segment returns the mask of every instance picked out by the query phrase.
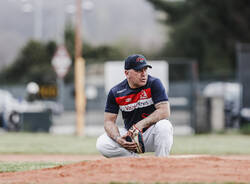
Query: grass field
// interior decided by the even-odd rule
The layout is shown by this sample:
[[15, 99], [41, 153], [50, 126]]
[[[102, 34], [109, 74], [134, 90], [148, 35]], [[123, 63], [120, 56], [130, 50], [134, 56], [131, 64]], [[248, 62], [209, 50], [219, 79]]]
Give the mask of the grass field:
[[5, 133], [1, 135], [0, 144], [0, 154], [8, 154], [12, 153], [21, 154], [89, 154], [97, 154], [97, 151], [95, 147], [96, 137], [81, 137], [66, 135], [56, 135], [41, 133]]
[[[1, 136], [0, 143], [0, 154], [72, 154], [74, 155], [81, 154], [85, 155], [98, 154], [98, 153], [95, 147], [96, 137], [81, 137], [65, 135], [54, 135], [42, 133], [5, 133], [0, 135]], [[69, 163], [71, 162], [11, 162], [7, 161], [0, 161], [0, 172], [5, 172], [20, 171], [52, 167]]]
[[0, 162], [0, 172], [13, 172], [20, 171], [31, 170], [45, 168], [49, 168], [60, 165], [68, 164], [68, 162]]
[[[97, 155], [99, 154], [95, 147], [96, 137], [81, 137], [65, 135], [54, 135], [42, 133], [4, 133], [0, 135], [1, 136], [0, 143], [0, 154], [54, 154], [85, 155]], [[180, 154], [202, 154], [225, 155], [236, 155], [240, 154], [245, 155], [250, 155], [250, 136], [243, 135], [233, 133], [235, 134], [211, 134], [205, 135], [183, 136], [174, 136], [174, 143], [171, 154], [173, 155]], [[66, 164], [61, 162], [8, 162], [8, 160], [0, 162], [0, 172], [13, 171], [18, 171], [35, 169], [48, 167], [52, 167], [57, 165]]]

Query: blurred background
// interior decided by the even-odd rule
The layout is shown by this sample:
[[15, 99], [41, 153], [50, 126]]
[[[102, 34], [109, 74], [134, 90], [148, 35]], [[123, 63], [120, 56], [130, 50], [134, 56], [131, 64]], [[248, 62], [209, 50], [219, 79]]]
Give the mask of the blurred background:
[[[209, 0], [205, 1], [191, 0], [82, 0], [81, 6], [82, 14], [81, 28], [82, 32], [82, 56], [86, 62], [84, 90], [86, 99], [86, 112], [84, 116], [84, 129], [85, 135], [100, 135], [103, 131], [103, 113], [106, 100], [107, 75], [107, 66], [110, 61], [122, 61], [130, 54], [139, 53], [145, 55], [150, 62], [163, 61], [167, 64], [165, 71], [168, 94], [171, 107], [171, 121], [175, 128], [175, 133], [181, 135], [217, 132], [223, 132], [229, 130], [241, 130], [250, 133], [250, 24], [250, 2], [246, 0], [237, 1], [231, 0]], [[77, 4], [75, 0], [6, 0], [0, 2], [0, 123], [1, 131], [49, 132], [55, 134], [74, 134], [76, 130], [75, 85], [74, 69], [75, 59], [76, 9]], [[117, 123], [122, 127], [122, 120], [120, 116]]]

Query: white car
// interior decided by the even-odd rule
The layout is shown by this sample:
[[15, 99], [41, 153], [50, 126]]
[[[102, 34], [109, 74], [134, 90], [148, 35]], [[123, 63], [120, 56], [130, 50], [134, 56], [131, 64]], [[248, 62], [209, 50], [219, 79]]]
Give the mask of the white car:
[[7, 130], [19, 130], [21, 127], [21, 123], [22, 119], [21, 118], [21, 114], [27, 112], [43, 112], [48, 110], [52, 112], [51, 113], [55, 114], [59, 114], [63, 112], [63, 107], [62, 105], [55, 102], [49, 101], [40, 101], [36, 100], [32, 102], [29, 102], [25, 100], [19, 100], [13, 97], [11, 93], [9, 91], [0, 89], [0, 127], [1, 127]]
[[1, 127], [4, 127], [2, 128], [10, 130], [13, 129], [18, 129], [20, 126], [21, 119], [19, 111], [19, 101], [12, 96], [11, 93], [5, 90], [0, 90], [0, 111]]

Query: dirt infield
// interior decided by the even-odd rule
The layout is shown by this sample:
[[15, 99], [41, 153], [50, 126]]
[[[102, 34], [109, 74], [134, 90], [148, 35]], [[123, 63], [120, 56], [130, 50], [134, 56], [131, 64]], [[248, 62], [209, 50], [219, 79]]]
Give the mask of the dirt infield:
[[[205, 182], [207, 183], [216, 182], [220, 183], [225, 182], [250, 183], [250, 156], [214, 156], [204, 155], [200, 156], [196, 155], [190, 155], [188, 156], [172, 156], [168, 158], [158, 158], [150, 156], [135, 158], [116, 158], [108, 159], [98, 156], [91, 156], [87, 157], [81, 156], [75, 156], [72, 160], [77, 161], [77, 159], [82, 160], [87, 160], [72, 164], [45, 169], [21, 172], [4, 173], [0, 173], [0, 183], [47, 183], [56, 184], [69, 183], [73, 184], [88, 183], [99, 183], [122, 182], [152, 183], [159, 182]], [[57, 156], [53, 155], [52, 159], [56, 158], [62, 162], [62, 159], [71, 160], [69, 156]], [[31, 161], [39, 160], [36, 156], [30, 156]], [[49, 162], [49, 159], [44, 156], [45, 160]], [[3, 160], [3, 156], [0, 156], [0, 160]], [[5, 156], [4, 160], [6, 161], [7, 156]], [[40, 160], [43, 160], [43, 159], [40, 155]]]

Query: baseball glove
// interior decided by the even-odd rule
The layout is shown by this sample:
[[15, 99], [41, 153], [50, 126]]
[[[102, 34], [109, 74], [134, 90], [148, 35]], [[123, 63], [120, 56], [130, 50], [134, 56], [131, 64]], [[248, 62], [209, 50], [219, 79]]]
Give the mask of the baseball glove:
[[134, 124], [128, 131], [126, 138], [126, 141], [131, 142], [135, 142], [137, 146], [135, 152], [138, 153], [144, 153], [145, 151], [145, 149], [143, 139], [142, 133], [139, 129], [138, 130]]

